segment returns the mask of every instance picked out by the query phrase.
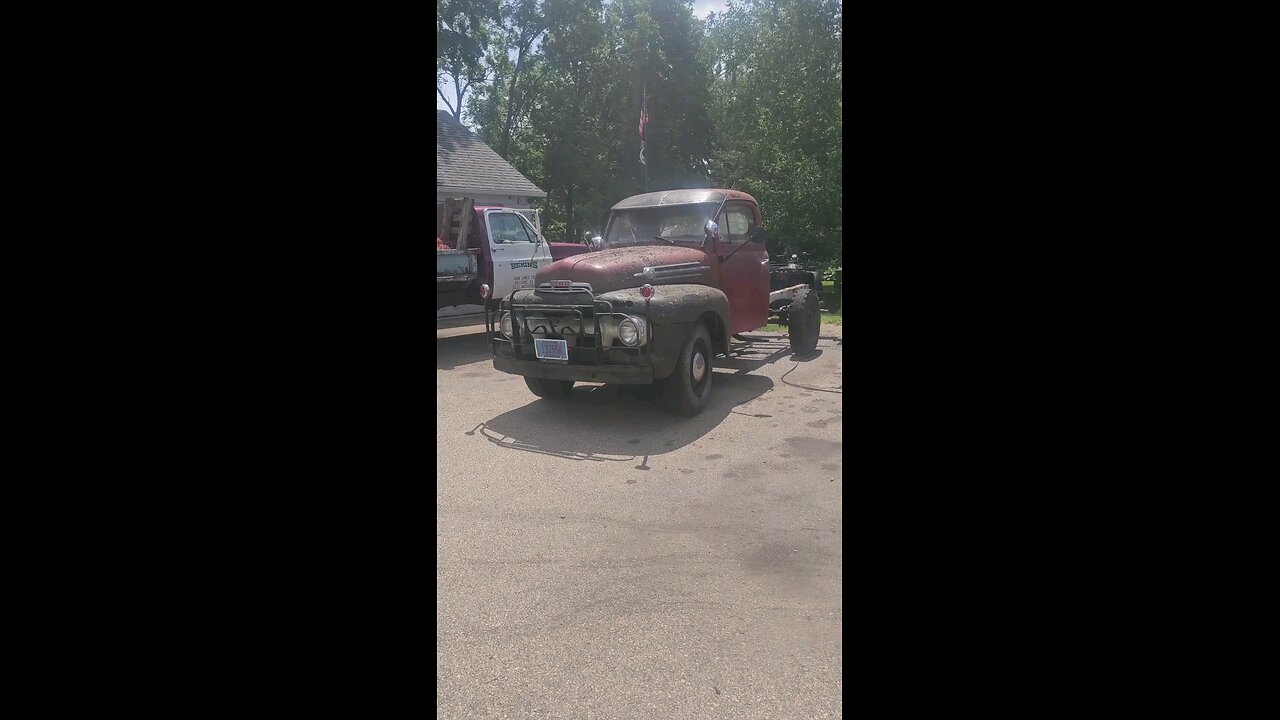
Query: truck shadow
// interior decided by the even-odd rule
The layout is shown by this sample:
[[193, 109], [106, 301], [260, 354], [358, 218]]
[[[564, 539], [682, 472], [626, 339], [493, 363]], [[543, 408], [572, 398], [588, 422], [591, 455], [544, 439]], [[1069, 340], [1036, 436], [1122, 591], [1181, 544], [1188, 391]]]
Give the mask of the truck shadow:
[[[805, 362], [816, 359], [824, 353], [821, 347], [808, 354], [796, 354], [791, 349], [787, 337], [751, 336], [744, 342], [733, 341], [729, 358], [717, 358], [715, 364], [717, 368], [733, 370], [738, 375], [744, 375], [779, 360], [794, 360]], [[472, 334], [436, 339], [437, 370], [450, 370], [456, 367], [486, 360], [492, 357], [483, 332]], [[823, 335], [822, 339], [834, 339]]]
[[490, 359], [492, 355], [486, 340], [485, 332], [481, 331], [477, 333], [444, 338], [436, 340], [437, 370], [450, 370], [461, 365], [465, 365]]
[[492, 444], [505, 449], [549, 455], [577, 461], [627, 463], [640, 470], [648, 470], [648, 457], [671, 452], [694, 442], [718, 426], [731, 413], [767, 418], [772, 416], [734, 410], [773, 389], [774, 383], [769, 377], [716, 372], [712, 395], [702, 412], [692, 417], [677, 417], [662, 400], [643, 400], [619, 392], [619, 386], [593, 385], [575, 387], [570, 399], [562, 401], [540, 399], [498, 416], [465, 433], [471, 436], [482, 436]]

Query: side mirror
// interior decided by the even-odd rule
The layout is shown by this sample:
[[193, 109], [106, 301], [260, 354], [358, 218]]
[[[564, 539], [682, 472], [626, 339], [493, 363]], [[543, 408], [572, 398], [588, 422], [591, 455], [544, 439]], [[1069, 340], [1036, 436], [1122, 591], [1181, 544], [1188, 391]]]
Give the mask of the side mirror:
[[766, 231], [764, 227], [752, 225], [748, 232], [748, 238], [750, 242], [763, 243], [766, 241]]
[[706, 239], [719, 239], [719, 225], [712, 220], [708, 220], [704, 227], [704, 234]]

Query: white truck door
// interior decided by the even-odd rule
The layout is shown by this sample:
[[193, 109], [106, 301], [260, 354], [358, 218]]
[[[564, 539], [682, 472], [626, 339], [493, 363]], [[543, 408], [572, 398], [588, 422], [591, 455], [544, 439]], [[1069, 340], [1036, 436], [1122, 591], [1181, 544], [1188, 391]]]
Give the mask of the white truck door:
[[486, 229], [492, 254], [494, 279], [493, 298], [502, 298], [519, 289], [532, 288], [537, 270], [552, 261], [549, 247], [535, 227], [520, 210], [504, 208], [485, 210]]

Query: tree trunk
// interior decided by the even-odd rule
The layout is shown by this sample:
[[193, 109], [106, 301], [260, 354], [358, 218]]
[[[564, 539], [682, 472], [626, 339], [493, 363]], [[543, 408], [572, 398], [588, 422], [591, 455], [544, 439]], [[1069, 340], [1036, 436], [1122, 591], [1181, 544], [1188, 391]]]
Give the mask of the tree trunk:
[[579, 242], [581, 239], [577, 230], [573, 189], [574, 191], [574, 187], [571, 183], [566, 189], [567, 236], [566, 242]]
[[508, 157], [508, 153], [511, 130], [514, 119], [516, 99], [515, 90], [517, 81], [523, 67], [525, 51], [523, 44], [519, 49], [516, 65], [510, 81], [507, 105], [507, 115], [505, 120], [500, 149], [499, 153], [504, 159]]
[[526, 41], [522, 42], [518, 50], [517, 62], [510, 81], [507, 108], [507, 116], [505, 122], [499, 154], [505, 159], [508, 155], [510, 137], [516, 111], [518, 107], [516, 92], [517, 81], [523, 68], [525, 56], [535, 39], [542, 34], [545, 28], [538, 28]]
[[463, 96], [465, 91], [462, 87], [459, 80], [459, 74], [454, 74], [454, 81], [456, 101], [454, 108], [454, 113], [455, 119], [461, 122], [460, 118], [462, 106]]

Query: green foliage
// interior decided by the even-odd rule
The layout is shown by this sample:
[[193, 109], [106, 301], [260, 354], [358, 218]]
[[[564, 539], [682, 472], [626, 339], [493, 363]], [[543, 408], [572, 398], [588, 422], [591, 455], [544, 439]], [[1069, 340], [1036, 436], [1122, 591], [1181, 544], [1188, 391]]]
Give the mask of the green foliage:
[[731, 1], [727, 13], [708, 17], [707, 30], [712, 53], [710, 59], [717, 73], [714, 114], [719, 118], [712, 169], [718, 182], [750, 193], [760, 201], [770, 233], [769, 251], [777, 253], [806, 252], [822, 263], [840, 258], [841, 192], [842, 71], [841, 62], [841, 4], [833, 0], [746, 0], [740, 3]]
[[[465, 118], [489, 144], [549, 195], [541, 204], [549, 238], [576, 241], [587, 231], [603, 232], [611, 205], [645, 189], [645, 169], [650, 190], [690, 187], [733, 187], [759, 199], [770, 234], [770, 252], [807, 252], [819, 263], [839, 262], [841, 214], [841, 3], [837, 0], [731, 0], [728, 11], [702, 22], [693, 17], [689, 0], [515, 0], [507, 0], [491, 15], [497, 0], [444, 3], [438, 2], [438, 38], [442, 7], [456, 17], [477, 18], [476, 45], [459, 42], [445, 54], [473, 84]], [[650, 120], [646, 135], [646, 166], [639, 164], [638, 117], [646, 88]], [[449, 77], [449, 65], [438, 56], [437, 75]], [[482, 72], [476, 74], [464, 60], [474, 57]], [[462, 19], [447, 26], [463, 27]]]
[[437, 0], [437, 58], [436, 81], [437, 90], [458, 116], [467, 89], [484, 81], [485, 73], [482, 59], [490, 41], [490, 28], [499, 16], [498, 0]]

